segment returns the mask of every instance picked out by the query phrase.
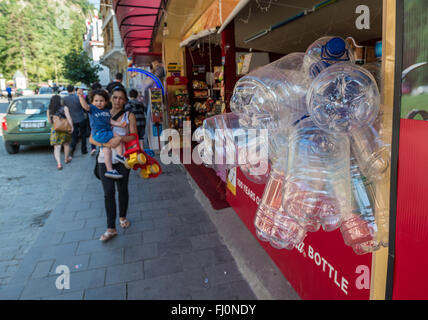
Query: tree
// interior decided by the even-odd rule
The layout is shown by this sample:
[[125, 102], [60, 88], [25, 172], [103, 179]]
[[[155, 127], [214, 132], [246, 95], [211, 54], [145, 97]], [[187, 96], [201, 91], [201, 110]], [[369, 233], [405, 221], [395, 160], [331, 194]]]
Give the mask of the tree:
[[[31, 82], [39, 82], [57, 78], [60, 82], [67, 81], [62, 73], [63, 67], [63, 58], [73, 49], [82, 50], [82, 37], [86, 29], [85, 18], [92, 7], [87, 0], [64, 0], [60, 1], [46, 0], [0, 0], [0, 73], [10, 80], [17, 70], [21, 70]], [[67, 20], [69, 27], [62, 27], [58, 22], [61, 17], [58, 7], [65, 7], [68, 13]]]
[[64, 57], [63, 66], [64, 64], [63, 70], [64, 76], [71, 81], [76, 83], [81, 82], [89, 86], [94, 83], [99, 81], [98, 72], [102, 70], [102, 69], [99, 65], [95, 65], [85, 51], [80, 52], [76, 49], [73, 49], [69, 54]]

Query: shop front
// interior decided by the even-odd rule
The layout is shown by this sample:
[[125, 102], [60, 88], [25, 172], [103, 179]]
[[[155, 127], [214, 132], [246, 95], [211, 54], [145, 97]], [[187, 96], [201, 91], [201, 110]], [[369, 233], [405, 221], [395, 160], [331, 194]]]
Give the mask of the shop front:
[[[280, 213], [294, 201], [293, 211], [304, 199], [292, 188], [284, 188], [279, 181], [274, 161], [270, 161], [268, 173], [261, 178], [249, 175], [246, 166], [208, 166], [185, 162], [185, 148], [192, 150], [197, 144], [181, 142], [181, 161], [216, 210], [231, 206], [249, 229], [302, 299], [382, 300], [387, 299], [426, 299], [424, 273], [428, 263], [422, 254], [427, 247], [426, 190], [423, 168], [426, 164], [425, 140], [428, 115], [425, 98], [428, 51], [425, 47], [422, 1], [366, 0], [305, 0], [255, 1], [230, 1], [230, 7], [221, 8], [218, 1], [169, 1], [156, 36], [162, 38], [162, 55], [167, 74], [165, 82], [165, 126], [184, 134], [186, 121], [190, 122], [190, 133], [207, 124], [207, 119], [225, 119], [232, 111], [249, 110], [236, 105], [251, 106], [260, 84], [248, 90], [249, 79], [262, 76], [269, 80], [287, 57], [307, 57], [309, 47], [318, 41], [329, 55], [322, 64], [309, 67], [311, 95], [317, 82], [334, 107], [327, 114], [341, 115], [342, 110], [326, 85], [332, 83], [317, 75], [329, 78], [329, 70], [338, 70], [334, 63], [344, 61], [352, 66], [339, 74], [335, 87], [344, 96], [354, 94], [353, 99], [373, 98], [368, 102], [359, 102], [369, 114], [373, 105], [379, 107], [370, 119], [360, 114], [354, 118], [362, 119], [359, 128], [366, 128], [363, 135], [347, 134], [352, 152], [334, 159], [347, 159], [351, 200], [341, 223], [331, 228], [325, 225], [310, 228], [308, 223], [320, 224], [320, 215], [313, 221], [305, 220], [305, 237], [290, 248], [264, 236], [259, 223], [262, 211], [276, 204]], [[315, 116], [319, 109], [316, 103], [309, 113], [295, 119], [275, 108], [265, 111], [281, 90], [269, 88], [272, 95], [256, 103], [270, 118], [271, 123], [260, 125], [264, 118], [253, 112], [246, 120], [257, 128], [275, 128], [276, 132], [293, 129], [315, 119], [317, 125], [329, 117]], [[332, 180], [330, 190], [314, 200], [319, 213], [336, 212], [339, 197], [331, 197], [332, 193], [343, 195], [342, 180]], [[308, 159], [293, 151], [306, 145], [286, 142], [288, 179], [292, 169], [304, 167]], [[365, 226], [352, 239], [345, 236], [356, 220], [346, 220], [360, 213]], [[332, 166], [328, 177], [337, 176], [342, 167]], [[304, 175], [315, 181], [322, 175], [313, 169], [311, 174]], [[378, 155], [367, 168], [361, 164], [374, 154]], [[347, 122], [337, 120], [335, 129], [347, 128]], [[320, 132], [331, 134], [332, 127], [325, 127]], [[277, 143], [271, 134], [267, 146]], [[354, 96], [358, 85], [363, 98]], [[285, 215], [270, 226], [270, 233]], [[280, 121], [287, 118], [289, 127]], [[306, 146], [314, 142], [319, 140], [309, 139]], [[368, 80], [365, 91], [363, 78]], [[306, 105], [314, 102], [305, 98]], [[355, 73], [360, 69], [361, 79]], [[319, 40], [330, 35], [329, 40]], [[351, 81], [353, 76], [360, 80]], [[294, 101], [292, 97], [284, 102]]]
[[[322, 229], [316, 232], [308, 232], [306, 238], [291, 250], [277, 248], [277, 243], [261, 238], [255, 225], [267, 198], [274, 202], [276, 195], [269, 197], [267, 189], [275, 187], [271, 180], [267, 184], [258, 182], [239, 168], [230, 169], [227, 184], [227, 198], [232, 207], [256, 238], [263, 239], [260, 243], [294, 288], [303, 299], [426, 299], [424, 272], [428, 264], [422, 253], [428, 246], [426, 230], [426, 180], [422, 169], [426, 164], [426, 148], [422, 145], [427, 135], [426, 126], [427, 113], [424, 87], [426, 80], [428, 57], [423, 22], [425, 18], [422, 1], [326, 1], [317, 5], [316, 1], [304, 2], [313, 10], [307, 11], [298, 8], [296, 1], [285, 1], [281, 3], [286, 14], [273, 3], [262, 10], [255, 9], [259, 3], [250, 3], [234, 19], [237, 50], [246, 49], [284, 53], [301, 52], [321, 36], [332, 35], [346, 39], [355, 57], [355, 63], [371, 72], [376, 80], [380, 94], [380, 115], [377, 121], [382, 142], [389, 147], [388, 167], [382, 178], [372, 184], [375, 205], [373, 204], [379, 234], [383, 232], [382, 245], [370, 250], [360, 251], [344, 242], [344, 227], [328, 232]], [[248, 52], [239, 63], [248, 64]], [[295, 163], [289, 157], [287, 170]]]

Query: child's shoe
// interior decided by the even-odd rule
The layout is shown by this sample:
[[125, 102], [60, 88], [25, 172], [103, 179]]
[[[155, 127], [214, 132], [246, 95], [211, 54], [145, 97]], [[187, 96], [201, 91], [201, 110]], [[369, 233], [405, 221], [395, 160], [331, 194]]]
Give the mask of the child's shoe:
[[105, 174], [106, 177], [114, 179], [119, 179], [123, 178], [123, 174], [122, 176], [117, 170], [113, 169], [114, 170], [109, 171], [108, 170]]
[[125, 164], [125, 157], [121, 156], [117, 154], [115, 157], [116, 160], [123, 164]]

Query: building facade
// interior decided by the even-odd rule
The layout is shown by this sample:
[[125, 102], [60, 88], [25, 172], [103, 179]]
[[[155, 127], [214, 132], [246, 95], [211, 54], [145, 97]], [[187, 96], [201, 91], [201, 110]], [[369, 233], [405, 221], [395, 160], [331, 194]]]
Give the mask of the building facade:
[[[89, 57], [93, 60], [96, 65], [100, 65], [100, 60], [104, 53], [104, 40], [102, 34], [102, 21], [99, 17], [98, 11], [94, 9], [91, 19], [87, 19], [86, 24], [87, 31], [84, 37], [83, 49], [87, 52]], [[106, 66], [101, 66], [102, 70], [98, 73], [101, 85], [105, 86], [109, 83], [110, 79], [110, 69]]]
[[121, 72], [124, 78], [122, 83], [126, 84], [127, 82], [126, 75], [127, 77], [128, 59], [123, 44], [113, 8], [112, 1], [110, 0], [102, 0], [100, 6], [100, 11], [102, 19], [102, 24], [101, 29], [104, 42], [104, 53], [99, 60], [101, 64], [109, 68], [110, 77], [109, 78], [110, 81], [114, 80], [116, 73]]

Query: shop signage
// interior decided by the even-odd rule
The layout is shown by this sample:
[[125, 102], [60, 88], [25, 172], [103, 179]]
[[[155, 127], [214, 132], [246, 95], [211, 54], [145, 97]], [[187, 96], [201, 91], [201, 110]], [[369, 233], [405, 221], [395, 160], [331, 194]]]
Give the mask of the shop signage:
[[168, 72], [179, 72], [177, 73], [181, 72], [182, 66], [180, 64], [176, 63], [169, 63], [167, 67]]
[[[328, 232], [321, 230], [314, 233], [310, 233], [298, 247], [290, 251], [285, 249], [281, 250], [274, 249], [268, 243], [259, 241], [263, 247], [302, 299], [315, 299], [370, 300], [370, 275], [372, 259], [372, 254], [356, 255], [351, 247], [346, 246], [339, 230]], [[227, 200], [255, 237], [254, 220], [258, 205], [263, 195], [265, 185], [256, 184], [248, 180], [240, 169], [234, 169], [235, 173], [229, 173], [227, 185]]]

